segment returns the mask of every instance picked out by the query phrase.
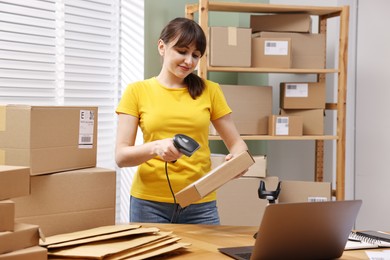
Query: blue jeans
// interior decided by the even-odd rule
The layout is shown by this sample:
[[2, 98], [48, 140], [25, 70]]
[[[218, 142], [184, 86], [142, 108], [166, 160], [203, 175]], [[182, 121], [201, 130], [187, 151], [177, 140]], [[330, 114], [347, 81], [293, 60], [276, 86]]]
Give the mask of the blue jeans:
[[181, 207], [172, 203], [165, 203], [139, 199], [132, 196], [130, 198], [130, 222], [155, 223], [167, 223], [190, 224], [200, 224], [219, 225], [220, 223], [219, 217], [216, 204], [216, 201], [197, 204], [192, 204], [184, 208]]

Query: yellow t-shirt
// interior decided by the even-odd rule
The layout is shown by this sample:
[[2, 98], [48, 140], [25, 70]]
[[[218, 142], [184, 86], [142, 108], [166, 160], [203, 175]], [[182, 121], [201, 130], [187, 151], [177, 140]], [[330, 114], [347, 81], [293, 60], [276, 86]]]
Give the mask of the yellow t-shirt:
[[[220, 87], [217, 83], [206, 80], [206, 87], [201, 96], [194, 100], [189, 94], [187, 88], [169, 88], [162, 85], [154, 77], [149, 79], [129, 84], [122, 96], [116, 112], [128, 114], [139, 118], [139, 125], [143, 133], [144, 143], [166, 138], [173, 138], [175, 134], [184, 134], [194, 139], [200, 144], [200, 148], [190, 157], [184, 155], [174, 163], [168, 163], [168, 173], [174, 194], [200, 178], [211, 170], [210, 152], [208, 138], [210, 121], [221, 117], [231, 112]], [[165, 162], [157, 156], [138, 166], [137, 172], [132, 183], [131, 195], [141, 199], [163, 202], [173, 202], [173, 198], [169, 188], [165, 172]], [[210, 194], [197, 203], [215, 200], [216, 196], [215, 192]]]

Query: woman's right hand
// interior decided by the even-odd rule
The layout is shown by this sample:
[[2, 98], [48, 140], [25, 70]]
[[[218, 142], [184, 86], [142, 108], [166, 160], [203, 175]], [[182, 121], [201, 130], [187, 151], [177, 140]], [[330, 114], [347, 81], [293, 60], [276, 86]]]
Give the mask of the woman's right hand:
[[163, 161], [172, 162], [170, 161], [175, 161], [181, 157], [182, 153], [174, 146], [172, 138], [165, 138], [167, 139], [163, 139], [155, 141], [154, 151], [154, 155], [155, 154], [160, 157]]

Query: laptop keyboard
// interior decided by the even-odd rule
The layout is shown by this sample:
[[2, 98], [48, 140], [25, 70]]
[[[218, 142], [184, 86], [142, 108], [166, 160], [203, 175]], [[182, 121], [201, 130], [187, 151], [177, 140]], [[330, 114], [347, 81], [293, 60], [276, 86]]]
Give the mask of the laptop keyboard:
[[243, 259], [245, 259], [250, 260], [251, 254], [252, 253], [237, 253], [235, 254]]

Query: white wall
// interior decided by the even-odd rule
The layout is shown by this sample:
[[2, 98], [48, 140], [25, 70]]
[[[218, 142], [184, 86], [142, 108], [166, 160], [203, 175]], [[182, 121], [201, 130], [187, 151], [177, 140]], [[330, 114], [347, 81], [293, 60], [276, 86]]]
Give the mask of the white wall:
[[386, 0], [359, 0], [358, 23], [357, 60], [357, 75], [356, 80], [357, 84], [356, 99], [356, 198], [363, 198], [363, 205], [358, 217], [356, 228], [361, 229], [369, 229], [390, 230], [390, 204], [386, 201], [390, 196], [390, 175], [389, 171], [390, 145], [390, 118], [389, 114], [390, 88], [389, 84], [390, 66], [390, 35], [387, 27], [390, 23], [390, 1]]

